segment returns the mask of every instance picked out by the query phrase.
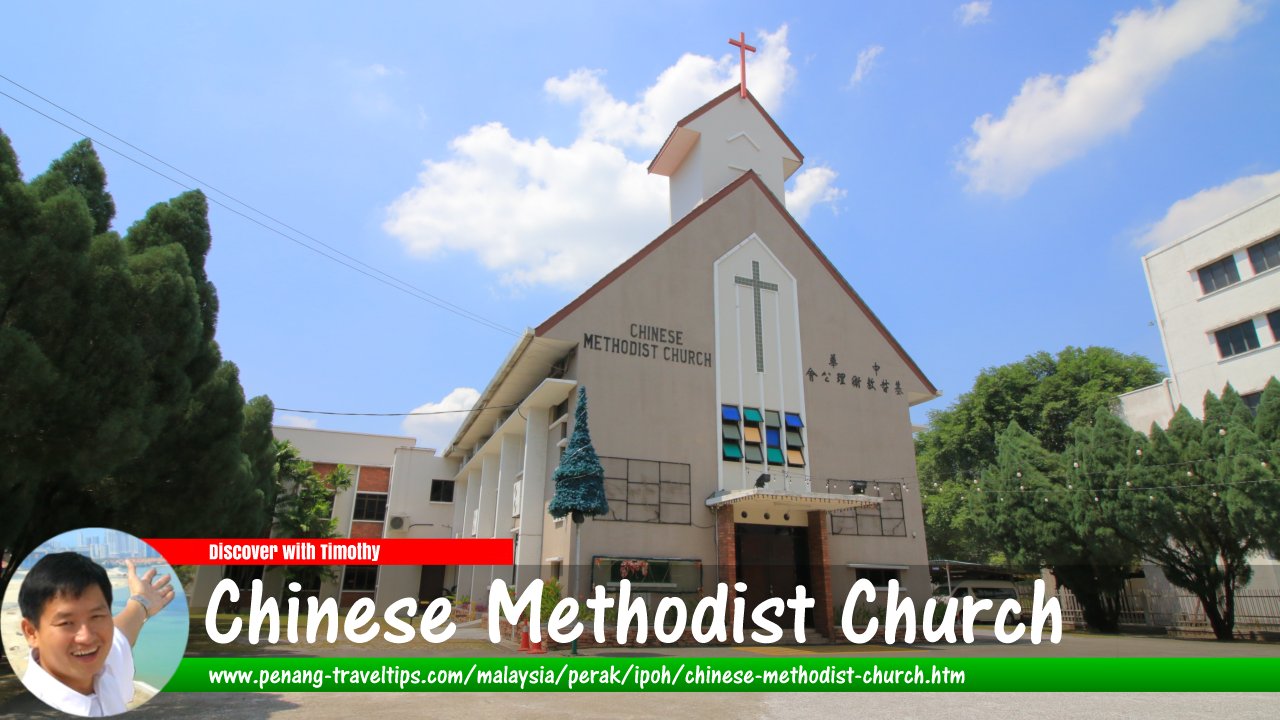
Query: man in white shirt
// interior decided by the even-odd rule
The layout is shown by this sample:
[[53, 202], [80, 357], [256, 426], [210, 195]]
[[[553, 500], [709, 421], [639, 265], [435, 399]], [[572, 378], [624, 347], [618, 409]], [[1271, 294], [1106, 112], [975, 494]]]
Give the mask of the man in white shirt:
[[121, 613], [111, 617], [112, 589], [106, 570], [90, 559], [73, 552], [49, 554], [37, 562], [24, 578], [19, 594], [23, 633], [31, 650], [30, 662], [22, 679], [28, 690], [51, 707], [79, 716], [99, 717], [123, 713], [133, 696], [134, 667], [132, 650], [144, 622], [168, 604], [175, 597], [167, 575], [155, 579], [154, 568], [139, 578], [132, 560], [127, 562], [130, 597]]

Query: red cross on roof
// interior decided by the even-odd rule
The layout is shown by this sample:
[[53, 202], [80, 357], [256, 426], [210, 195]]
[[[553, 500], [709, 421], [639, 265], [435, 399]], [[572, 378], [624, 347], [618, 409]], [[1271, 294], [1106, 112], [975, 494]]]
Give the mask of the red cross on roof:
[[740, 52], [741, 79], [740, 84], [740, 97], [745, 99], [747, 97], [746, 76], [746, 55], [747, 51], [756, 52], [756, 47], [745, 44], [745, 34], [741, 31], [738, 39], [729, 39], [728, 43], [739, 48]]

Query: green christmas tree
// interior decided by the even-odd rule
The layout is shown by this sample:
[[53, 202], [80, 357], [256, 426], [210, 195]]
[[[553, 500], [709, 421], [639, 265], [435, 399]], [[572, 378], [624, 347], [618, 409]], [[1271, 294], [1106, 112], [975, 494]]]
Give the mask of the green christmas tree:
[[560, 518], [575, 512], [593, 516], [603, 515], [609, 512], [603, 481], [604, 471], [591, 441], [588, 424], [588, 407], [585, 387], [579, 386], [574, 429], [563, 457], [553, 476], [555, 492], [548, 509], [553, 517]]

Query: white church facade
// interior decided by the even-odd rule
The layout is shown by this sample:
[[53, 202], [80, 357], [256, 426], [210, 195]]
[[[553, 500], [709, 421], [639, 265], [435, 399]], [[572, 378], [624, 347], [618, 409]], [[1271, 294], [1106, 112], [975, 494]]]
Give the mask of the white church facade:
[[[680, 121], [649, 169], [670, 178], [672, 227], [519, 340], [444, 453], [457, 464], [453, 536], [514, 538], [516, 566], [457, 568], [457, 594], [481, 599], [497, 577], [522, 587], [535, 578], [556, 578], [573, 593], [571, 565], [580, 567], [577, 593], [629, 577], [640, 591], [696, 599], [722, 583], [745, 582], [748, 607], [769, 596], [791, 597], [800, 583], [816, 601], [814, 630], [830, 635], [834, 615], [854, 580], [867, 576], [879, 587], [896, 578], [913, 596], [926, 597], [930, 589], [921, 505], [917, 486], [909, 407], [939, 396], [938, 391], [784, 207], [784, 181], [804, 162], [801, 154], [754, 98], [733, 88]], [[581, 556], [574, 557], [576, 526], [546, 512], [555, 489], [551, 479], [572, 428], [578, 385], [587, 389], [592, 442], [603, 463], [610, 513], [581, 524]]]
[[[771, 596], [791, 598], [800, 584], [817, 604], [808, 616], [816, 632], [831, 637], [849, 587], [863, 577], [883, 588], [894, 578], [919, 602], [930, 594], [930, 581], [909, 409], [941, 394], [786, 209], [784, 183], [802, 164], [803, 156], [751, 94], [734, 87], [680, 121], [649, 168], [670, 179], [672, 225], [664, 232], [558, 312], [520, 337], [440, 456], [412, 448], [412, 439], [277, 428], [324, 470], [335, 463], [358, 464], [357, 484], [334, 503], [342, 536], [511, 538], [515, 549], [515, 566], [350, 568], [320, 590], [344, 605], [371, 596], [379, 609], [416, 592], [424, 601], [447, 589], [483, 604], [496, 578], [522, 589], [535, 579], [558, 580], [565, 593], [583, 595], [592, 584], [613, 588], [625, 576], [642, 595], [683, 597], [691, 604], [723, 584], [745, 583], [748, 608]], [[591, 437], [604, 469], [609, 512], [578, 525], [547, 513], [555, 489], [552, 478], [573, 428], [578, 387], [587, 390]], [[192, 605], [199, 607], [222, 572], [202, 571]], [[267, 572], [273, 595], [282, 585], [277, 573]]]

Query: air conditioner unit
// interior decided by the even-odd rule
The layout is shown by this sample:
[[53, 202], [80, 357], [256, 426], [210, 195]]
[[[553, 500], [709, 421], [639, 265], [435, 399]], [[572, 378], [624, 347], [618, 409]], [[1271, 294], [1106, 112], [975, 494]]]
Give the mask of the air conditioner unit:
[[408, 529], [410, 517], [406, 515], [391, 515], [389, 522], [389, 526], [391, 530], [398, 531]]

